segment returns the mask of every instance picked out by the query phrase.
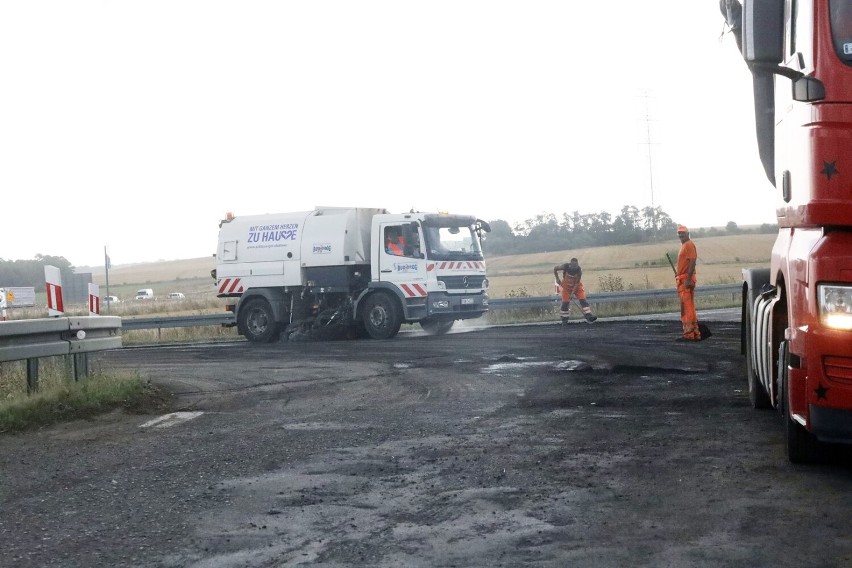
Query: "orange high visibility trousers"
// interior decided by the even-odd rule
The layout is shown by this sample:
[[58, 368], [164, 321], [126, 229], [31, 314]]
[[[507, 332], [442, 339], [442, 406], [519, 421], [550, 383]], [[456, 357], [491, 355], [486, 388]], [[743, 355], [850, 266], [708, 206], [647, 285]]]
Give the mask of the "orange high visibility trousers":
[[[572, 296], [571, 292], [576, 282], [575, 278], [567, 274], [560, 283], [562, 303], [560, 307], [560, 316], [563, 320], [567, 320], [569, 316], [569, 307]], [[584, 315], [591, 315], [591, 307], [587, 300], [582, 282], [577, 285], [576, 293], [574, 295], [578, 300]]]
[[685, 284], [685, 279], [679, 279], [677, 282], [677, 290], [681, 306], [681, 319], [684, 339], [691, 340], [696, 340], [700, 339], [700, 334], [694, 300], [694, 287], [688, 289]]

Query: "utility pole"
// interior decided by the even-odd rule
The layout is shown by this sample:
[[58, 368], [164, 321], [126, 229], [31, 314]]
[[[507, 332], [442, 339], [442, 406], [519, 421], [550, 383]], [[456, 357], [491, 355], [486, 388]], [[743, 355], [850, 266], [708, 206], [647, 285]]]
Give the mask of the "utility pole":
[[[644, 98], [645, 141], [640, 143], [647, 146], [648, 171], [651, 207], [652, 212], [656, 213], [654, 193], [654, 183], [653, 168], [652, 149], [651, 128], [651, 120], [649, 106], [649, 99], [653, 97], [650, 90], [640, 90], [639, 97]], [[653, 219], [654, 227], [654, 238], [656, 241], [656, 234], [658, 229], [657, 224], [657, 219]]]
[[651, 208], [654, 209], [654, 164], [653, 157], [651, 154], [651, 130], [651, 110], [650, 112], [648, 101], [651, 97], [651, 90], [641, 90], [639, 96], [645, 99], [645, 115], [644, 119], [645, 123], [645, 141], [640, 143], [648, 147], [648, 183], [651, 189]]
[[[104, 247], [104, 257], [105, 275], [106, 295], [109, 296], [110, 295], [109, 288], [109, 268], [111, 267], [111, 263], [106, 244]], [[111, 306], [112, 302], [107, 302], [106, 305], [108, 314], [111, 313]]]

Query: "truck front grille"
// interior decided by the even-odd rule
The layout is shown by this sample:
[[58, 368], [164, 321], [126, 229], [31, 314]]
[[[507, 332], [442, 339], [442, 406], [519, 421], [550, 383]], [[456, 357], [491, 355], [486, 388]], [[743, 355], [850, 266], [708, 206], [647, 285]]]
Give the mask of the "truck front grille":
[[852, 358], [847, 357], [827, 356], [823, 360], [825, 376], [830, 380], [848, 384], [852, 384]]
[[482, 288], [485, 277], [484, 275], [476, 275], [460, 276], [454, 275], [452, 276], [439, 276], [437, 279], [445, 284], [447, 290], [480, 289]]

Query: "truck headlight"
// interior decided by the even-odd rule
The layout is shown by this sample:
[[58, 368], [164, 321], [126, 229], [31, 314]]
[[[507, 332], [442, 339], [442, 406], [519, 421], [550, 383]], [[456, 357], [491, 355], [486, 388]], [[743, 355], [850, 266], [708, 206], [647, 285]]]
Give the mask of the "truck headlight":
[[439, 300], [433, 302], [433, 308], [438, 309], [445, 309], [449, 308], [449, 301], [447, 300]]
[[818, 297], [818, 304], [820, 315], [820, 320], [823, 326], [833, 329], [846, 330], [852, 330], [852, 286], [848, 285], [822, 284], [817, 285]]

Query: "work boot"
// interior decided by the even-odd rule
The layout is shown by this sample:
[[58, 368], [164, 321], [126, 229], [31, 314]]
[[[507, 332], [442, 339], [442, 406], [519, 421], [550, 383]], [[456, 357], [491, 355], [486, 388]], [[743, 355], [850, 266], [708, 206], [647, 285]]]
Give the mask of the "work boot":
[[585, 320], [589, 323], [596, 321], [597, 317], [594, 315], [590, 313], [586, 313], [585, 315], [584, 313]]

